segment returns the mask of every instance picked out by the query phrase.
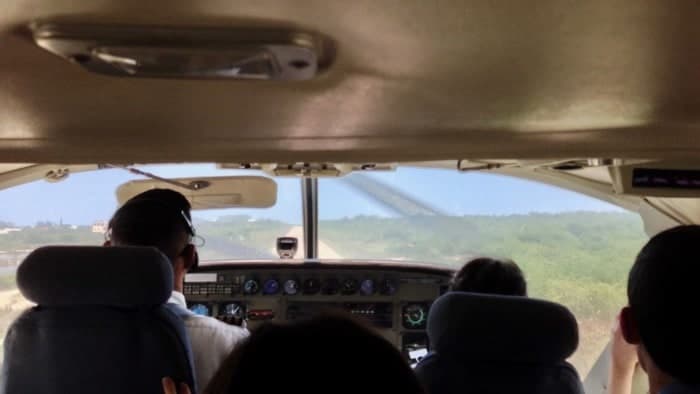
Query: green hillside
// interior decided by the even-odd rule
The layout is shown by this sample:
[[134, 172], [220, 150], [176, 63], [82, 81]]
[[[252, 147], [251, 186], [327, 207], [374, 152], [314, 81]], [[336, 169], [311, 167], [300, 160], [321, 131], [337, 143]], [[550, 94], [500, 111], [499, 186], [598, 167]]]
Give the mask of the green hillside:
[[320, 233], [323, 239], [344, 257], [363, 258], [399, 258], [409, 260], [443, 263], [458, 267], [470, 258], [477, 256], [496, 256], [512, 258], [521, 266], [526, 274], [532, 295], [559, 301], [573, 308], [582, 316], [609, 315], [612, 305], [623, 301], [625, 277], [636, 254], [646, 240], [641, 220], [636, 214], [576, 212], [563, 214], [539, 214], [500, 216], [426, 217], [392, 219], [365, 217], [320, 223]]
[[[345, 258], [370, 259], [396, 259], [447, 264], [456, 268], [473, 256], [506, 256], [516, 261], [526, 273], [532, 295], [563, 302], [583, 317], [611, 314], [611, 305], [623, 302], [625, 277], [636, 253], [646, 240], [641, 221], [636, 214], [575, 212], [562, 214], [537, 214], [502, 216], [423, 217], [393, 218], [365, 217], [320, 222], [320, 239]], [[271, 258], [276, 237], [284, 235], [293, 227], [289, 224], [270, 220], [254, 221], [245, 216], [230, 216], [214, 221], [197, 220], [197, 228], [207, 243], [201, 250], [202, 259], [218, 259]], [[0, 236], [0, 251], [26, 250], [49, 244], [79, 244], [100, 245], [104, 240], [104, 235], [91, 232], [89, 227], [72, 228], [45, 223]], [[5, 287], [12, 281], [0, 279], [0, 286]]]

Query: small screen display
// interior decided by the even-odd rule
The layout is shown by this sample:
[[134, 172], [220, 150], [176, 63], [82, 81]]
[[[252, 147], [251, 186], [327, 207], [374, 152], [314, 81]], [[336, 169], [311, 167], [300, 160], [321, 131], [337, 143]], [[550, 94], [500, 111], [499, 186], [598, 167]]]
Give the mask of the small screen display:
[[217, 282], [217, 273], [190, 273], [185, 275], [185, 282], [192, 283], [200, 283], [213, 282]]
[[209, 306], [201, 303], [195, 303], [190, 305], [189, 306], [189, 310], [197, 315], [208, 316], [212, 313]]
[[295, 240], [280, 240], [278, 244], [280, 248], [289, 249], [293, 248], [297, 245], [297, 241]]
[[633, 170], [632, 183], [632, 187], [643, 188], [657, 188], [680, 189], [700, 189], [700, 171], [696, 170], [653, 169], [641, 168], [636, 168]]
[[428, 355], [428, 336], [423, 332], [417, 333], [405, 333], [402, 337], [402, 352], [409, 362], [412, 367], [415, 367], [422, 359]]

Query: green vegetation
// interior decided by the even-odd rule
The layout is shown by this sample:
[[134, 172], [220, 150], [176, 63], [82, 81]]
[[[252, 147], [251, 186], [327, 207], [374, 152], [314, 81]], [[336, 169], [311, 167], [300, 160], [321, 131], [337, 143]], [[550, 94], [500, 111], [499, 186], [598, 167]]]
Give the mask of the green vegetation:
[[101, 245], [104, 241], [104, 235], [100, 233], [92, 233], [89, 226], [81, 226], [74, 228], [48, 223], [40, 223], [33, 227], [24, 227], [19, 231], [0, 235], [0, 250], [7, 251], [25, 250], [32, 249], [45, 245]]
[[391, 219], [367, 217], [322, 222], [319, 229], [323, 239], [343, 256], [357, 258], [382, 258], [444, 263], [457, 268], [472, 257], [485, 255], [512, 258], [521, 266], [526, 274], [532, 295], [560, 302], [568, 306], [581, 317], [609, 317], [624, 300], [624, 285], [628, 270], [637, 252], [646, 240], [641, 221], [638, 216], [625, 213], [606, 213], [576, 212], [563, 214], [539, 214], [500, 216], [420, 217]]
[[[447, 264], [456, 268], [472, 257], [484, 255], [513, 258], [526, 273], [532, 295], [560, 302], [570, 307], [581, 318], [608, 317], [624, 300], [624, 284], [627, 273], [636, 253], [646, 240], [641, 221], [637, 215], [622, 213], [575, 212], [562, 214], [538, 214], [499, 216], [427, 216], [400, 218], [359, 217], [320, 222], [320, 239], [345, 258], [370, 259], [394, 259]], [[237, 259], [273, 257], [275, 239], [290, 232], [292, 225], [272, 220], [254, 220], [246, 216], [227, 216], [215, 221], [196, 220], [196, 227], [207, 243], [201, 250], [202, 259]], [[49, 244], [77, 244], [100, 245], [104, 239], [103, 234], [91, 232], [88, 226], [73, 228], [49, 223], [43, 223], [17, 231], [0, 235], [0, 251], [26, 250]]]

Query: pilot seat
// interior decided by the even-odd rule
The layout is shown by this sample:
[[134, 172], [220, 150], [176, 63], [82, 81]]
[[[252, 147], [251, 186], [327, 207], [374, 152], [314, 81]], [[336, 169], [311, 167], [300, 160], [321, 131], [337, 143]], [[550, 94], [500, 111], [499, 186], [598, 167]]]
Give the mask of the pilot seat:
[[18, 268], [17, 283], [22, 295], [37, 304], [19, 316], [9, 329], [4, 344], [4, 360], [0, 382], [0, 393], [31, 393], [35, 394], [82, 393], [162, 393], [161, 378], [168, 375], [178, 382], [186, 382], [196, 391], [189, 341], [179, 314], [166, 304], [173, 287], [173, 272], [168, 259], [155, 249], [140, 247], [64, 247], [42, 247], [32, 252]]

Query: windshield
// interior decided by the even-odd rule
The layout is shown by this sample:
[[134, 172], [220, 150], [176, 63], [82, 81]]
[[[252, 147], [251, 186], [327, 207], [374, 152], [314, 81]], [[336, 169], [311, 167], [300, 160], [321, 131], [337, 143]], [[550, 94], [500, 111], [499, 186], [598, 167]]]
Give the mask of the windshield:
[[[475, 256], [507, 257], [514, 260], [524, 271], [531, 296], [563, 303], [575, 313], [580, 325], [580, 347], [571, 360], [584, 378], [607, 342], [614, 315], [624, 303], [626, 275], [636, 253], [647, 239], [639, 216], [590, 197], [537, 183], [505, 176], [481, 173], [462, 173], [452, 170], [406, 167], [395, 171], [354, 174], [339, 178], [320, 178], [319, 183], [319, 257], [329, 259], [383, 259], [401, 262], [421, 262], [457, 268]], [[117, 206], [115, 189], [127, 181], [144, 178], [118, 168], [75, 174], [58, 183], [39, 181], [0, 191], [0, 310], [0, 334], [4, 335], [7, 325], [28, 305], [15, 288], [14, 275], [17, 265], [33, 248], [49, 244], [76, 244], [101, 245], [105, 239], [106, 224]], [[278, 200], [273, 207], [262, 209], [230, 209], [193, 212], [194, 223], [205, 244], [198, 249], [204, 264], [222, 259], [232, 260], [276, 258], [275, 239], [281, 236], [299, 237], [299, 257], [304, 257], [300, 178], [274, 178], [278, 185]], [[218, 170], [215, 165], [139, 166], [162, 177], [182, 177], [228, 175], [266, 175], [258, 170]]]
[[[66, 180], [56, 183], [49, 183], [42, 180], [0, 191], [0, 203], [4, 208], [0, 216], [0, 250], [13, 255], [7, 258], [13, 261], [25, 255], [26, 251], [47, 244], [100, 244], [104, 242], [107, 223], [118, 206], [115, 192], [119, 186], [129, 181], [148, 178], [132, 174], [122, 169], [104, 169], [97, 171], [72, 174]], [[193, 211], [193, 222], [198, 234], [204, 241], [199, 247], [200, 258], [204, 261], [213, 261], [223, 259], [257, 259], [276, 258], [275, 239], [280, 236], [290, 235], [303, 239], [299, 180], [292, 178], [275, 179], [278, 187], [277, 203], [269, 208], [243, 209], [245, 208]], [[214, 164], [188, 165], [138, 166], [139, 169], [167, 178], [183, 177], [241, 175], [265, 175], [261, 171], [217, 169]]]
[[500, 175], [421, 168], [400, 168], [394, 172], [377, 172], [369, 174], [356, 174], [336, 179], [322, 179], [319, 183], [319, 256], [324, 258], [381, 259], [438, 263], [457, 269], [471, 258], [482, 256], [511, 258], [524, 270], [530, 296], [558, 302], [570, 308], [578, 319], [580, 330], [580, 347], [571, 360], [581, 375], [585, 377], [607, 343], [616, 312], [624, 305], [627, 274], [636, 255], [647, 239], [640, 216], [593, 198], [547, 185]]

